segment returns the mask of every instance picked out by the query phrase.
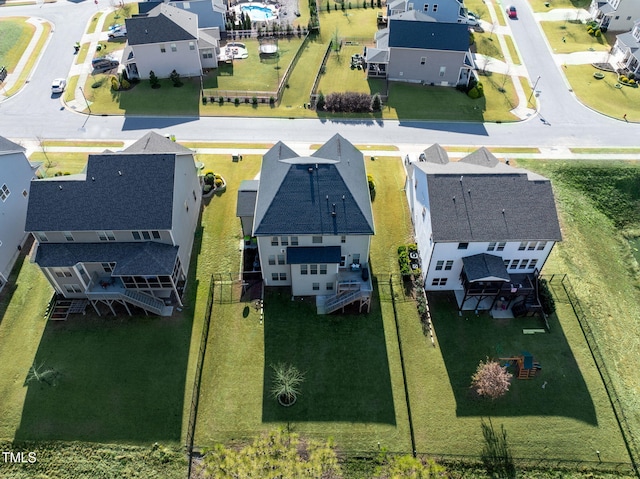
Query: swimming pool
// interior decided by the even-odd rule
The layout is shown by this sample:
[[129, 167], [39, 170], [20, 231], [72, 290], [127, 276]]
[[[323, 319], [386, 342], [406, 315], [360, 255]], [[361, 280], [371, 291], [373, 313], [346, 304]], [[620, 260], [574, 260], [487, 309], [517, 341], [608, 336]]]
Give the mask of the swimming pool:
[[250, 16], [252, 22], [265, 21], [271, 20], [275, 17], [273, 10], [269, 8], [264, 6], [250, 5], [241, 5], [241, 11]]

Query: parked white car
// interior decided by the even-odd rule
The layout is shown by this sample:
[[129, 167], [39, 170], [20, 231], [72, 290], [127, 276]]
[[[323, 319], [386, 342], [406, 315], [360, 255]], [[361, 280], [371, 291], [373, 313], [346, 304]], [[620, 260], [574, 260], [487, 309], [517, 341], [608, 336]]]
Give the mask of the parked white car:
[[467, 16], [467, 24], [474, 27], [479, 26], [479, 22], [475, 15], [472, 13], [468, 13]]
[[52, 83], [51, 88], [52, 93], [63, 93], [65, 89], [67, 84], [66, 79], [62, 78], [57, 78], [59, 79], [54, 79]]
[[124, 26], [119, 26], [109, 31], [108, 36], [108, 38], [112, 38], [125, 37], [127, 34], [126, 27]]

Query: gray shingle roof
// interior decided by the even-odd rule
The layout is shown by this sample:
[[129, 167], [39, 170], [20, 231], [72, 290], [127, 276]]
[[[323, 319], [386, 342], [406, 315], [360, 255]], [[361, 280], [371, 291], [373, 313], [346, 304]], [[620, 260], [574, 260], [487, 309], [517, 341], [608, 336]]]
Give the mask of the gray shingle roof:
[[145, 14], [135, 16], [125, 20], [127, 31], [128, 45], [136, 45], [179, 41], [194, 40], [198, 38], [198, 24], [196, 15], [164, 3], [161, 3]]
[[323, 246], [312, 247], [287, 247], [287, 264], [309, 264], [313, 263], [326, 264], [338, 264], [341, 260], [341, 250], [340, 246]]
[[[468, 28], [467, 24], [445, 23], [407, 18], [405, 14], [413, 13], [416, 18], [420, 18], [420, 12], [410, 11], [389, 18], [389, 47], [453, 51], [465, 52], [469, 50], [469, 39]], [[428, 18], [426, 15], [421, 15]]]
[[462, 162], [476, 165], [480, 166], [484, 166], [492, 168], [499, 164], [499, 160], [485, 147], [482, 147], [477, 150], [471, 153], [460, 160]]
[[259, 180], [246, 180], [242, 181], [238, 190], [236, 217], [248, 217], [254, 215], [257, 192], [260, 184]]
[[67, 231], [136, 230], [167, 230], [172, 228], [172, 219], [175, 161], [175, 154], [118, 154], [89, 155], [86, 175], [78, 175], [75, 180], [56, 179], [31, 181], [26, 223], [26, 231]]
[[166, 244], [152, 242], [118, 243], [40, 243], [37, 251], [36, 262], [40, 267], [71, 267], [78, 263], [90, 263], [113, 262], [117, 263], [113, 272], [115, 276], [128, 275], [138, 276], [168, 275], [172, 274], [179, 247]]
[[283, 235], [290, 234], [313, 235], [374, 234], [374, 225], [363, 154], [341, 136], [336, 134], [310, 157], [300, 157], [280, 141], [264, 155], [254, 221], [254, 235]]
[[26, 151], [24, 147], [13, 142], [4, 137], [0, 136], [0, 153], [23, 151]]
[[479, 281], [494, 281], [499, 280], [508, 281], [511, 279], [504, 264], [503, 259], [498, 256], [483, 253], [462, 258], [464, 270], [468, 280], [472, 282]]
[[430, 163], [445, 165], [449, 162], [448, 154], [445, 149], [438, 144], [433, 144], [433, 145], [424, 150], [420, 157], [420, 161], [424, 161]]
[[127, 153], [165, 153], [188, 154], [193, 154], [193, 151], [155, 132], [151, 131], [142, 137], [123, 151]]
[[[444, 173], [427, 174], [431, 219], [433, 230], [433, 240], [441, 242], [518, 241], [528, 240], [561, 241], [561, 234], [551, 184], [548, 179], [538, 179], [530, 180], [527, 174], [522, 172], [502, 173], [488, 169], [488, 173], [443, 174]], [[425, 172], [429, 165], [425, 163], [417, 163]]]

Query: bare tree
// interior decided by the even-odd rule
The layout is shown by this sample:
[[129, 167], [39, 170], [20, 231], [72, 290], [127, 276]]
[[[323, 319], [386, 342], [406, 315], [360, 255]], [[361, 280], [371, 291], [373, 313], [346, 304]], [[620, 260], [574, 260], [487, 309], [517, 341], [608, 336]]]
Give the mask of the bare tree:
[[513, 375], [507, 371], [507, 368], [502, 366], [496, 361], [492, 361], [487, 358], [486, 361], [481, 361], [475, 373], [472, 377], [472, 381], [471, 388], [480, 396], [487, 397], [491, 399], [496, 399], [504, 395], [509, 389]]

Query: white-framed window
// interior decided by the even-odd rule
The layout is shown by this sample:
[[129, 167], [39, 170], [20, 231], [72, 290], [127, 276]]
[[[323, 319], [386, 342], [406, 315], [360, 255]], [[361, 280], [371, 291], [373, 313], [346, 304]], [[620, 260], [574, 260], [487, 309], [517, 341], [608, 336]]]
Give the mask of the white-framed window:
[[160, 239], [160, 232], [155, 230], [151, 232], [152, 234], [153, 239]]
[[71, 232], [66, 231], [64, 232], [63, 233], [64, 237], [67, 242], [73, 242], [74, 240], [74, 238]]
[[310, 274], [313, 275], [317, 275], [318, 273], [318, 265], [316, 264], [311, 264], [310, 267]]
[[278, 281], [279, 279], [279, 274], [277, 273], [272, 273], [272, 281]]
[[270, 265], [274, 265], [276, 264], [276, 260], [275, 255], [269, 255], [268, 258], [268, 264]]
[[437, 12], [438, 8], [438, 4], [434, 4], [432, 8], [433, 13], [434, 12]]
[[535, 250], [536, 246], [537, 243], [534, 241], [528, 243], [527, 250]]
[[462, 250], [466, 250], [468, 247], [469, 243], [467, 242], [461, 242], [460, 244], [459, 242], [457, 249]]
[[346, 237], [347, 236], [343, 235], [342, 234], [340, 242], [344, 244], [345, 242], [346, 244]]
[[488, 246], [487, 251], [494, 251], [497, 245], [497, 243], [495, 242], [490, 242]]
[[453, 260], [447, 260], [445, 266], [444, 270], [451, 270], [454, 262]]
[[522, 260], [519, 266], [519, 269], [527, 269], [528, 260], [527, 259], [523, 259], [525, 260]]
[[[420, 59], [420, 63], [421, 65], [425, 65], [426, 63], [426, 57], [421, 57]], [[417, 186], [417, 180], [416, 182], [416, 188]]]
[[307, 275], [308, 273], [308, 265], [304, 264], [301, 264], [300, 267], [300, 274], [303, 275]]
[[537, 250], [544, 250], [546, 246], [547, 242], [545, 241], [540, 241], [542, 242], [538, 242], [537, 246]]
[[518, 249], [519, 251], [523, 251], [525, 250], [527, 246], [527, 242], [526, 241], [524, 242], [520, 242]]
[[429, 4], [425, 3], [423, 6], [423, 10], [424, 12], [428, 12], [429, 10]]
[[7, 185], [5, 184], [4, 183], [0, 189], [0, 200], [4, 201], [2, 202], [6, 201], [6, 200], [10, 194], [10, 191]]
[[137, 231], [132, 231], [132, 236], [135, 241], [140, 241], [142, 239], [140, 233]]
[[325, 264], [321, 264], [320, 267], [320, 274], [322, 275], [326, 275], [327, 273], [327, 265]]
[[432, 286], [442, 286], [446, 285], [447, 281], [448, 278], [434, 278], [432, 281]]
[[334, 285], [333, 282], [327, 282], [326, 285], [326, 290], [328, 291], [332, 291], [334, 289]]
[[22, 194], [24, 198], [25, 196], [25, 199], [28, 195], [28, 193], [26, 189], [24, 190], [23, 190]]
[[161, 43], [160, 48], [161, 53], [166, 53], [166, 45]]
[[280, 272], [279, 275], [279, 280], [282, 281], [286, 281], [287, 279], [287, 273], [285, 272]]
[[294, 246], [298, 246], [298, 237], [296, 236], [291, 236], [290, 239], [291, 245]]
[[81, 293], [82, 291], [80, 285], [76, 284], [65, 284], [64, 287], [67, 293]]
[[346, 263], [346, 256], [341, 256], [339, 266], [341, 267], [345, 267]]
[[189, 50], [193, 51], [194, 49], [195, 51], [195, 43], [191, 41], [189, 43]]
[[360, 254], [358, 253], [354, 253], [352, 256], [352, 263], [355, 264], [360, 264]]
[[499, 242], [496, 249], [498, 251], [503, 251], [505, 249], [506, 243], [507, 242]]
[[273, 236], [271, 240], [271, 246], [278, 246], [279, 244], [279, 240], [277, 236]]
[[439, 71], [439, 75], [440, 77], [444, 77], [446, 73], [446, 68], [445, 66], [441, 66]]
[[43, 232], [36, 232], [35, 235], [38, 241], [41, 242], [48, 242], [48, 239], [45, 233]]
[[312, 236], [312, 243], [315, 244], [322, 244], [323, 240], [322, 236]]
[[101, 263], [101, 265], [105, 273], [112, 273], [114, 268], [115, 268], [116, 263]]
[[147, 231], [142, 231], [141, 234], [142, 232], [143, 239], [147, 241], [151, 239], [150, 233]]
[[436, 263], [436, 265], [435, 270], [439, 271], [443, 269], [444, 264], [444, 260], [438, 260]]
[[284, 237], [280, 237], [280, 245], [283, 246], [288, 246], [289, 242], [288, 241], [288, 237], [286, 236], [282, 236]]
[[519, 261], [518, 259], [514, 259], [516, 260], [512, 260], [510, 265], [510, 269], [516, 269], [518, 267]]
[[283, 254], [278, 254], [277, 256], [278, 264], [280, 265], [284, 265], [285, 263], [285, 255]]
[[100, 241], [115, 241], [116, 239], [114, 234], [113, 231], [98, 231], [97, 234]]
[[175, 43], [171, 43], [170, 47], [172, 52], [176, 52], [177, 50], [177, 45]]
[[210, 59], [213, 58], [213, 54], [212, 50], [208, 49], [202, 51], [202, 58], [206, 59]]
[[54, 272], [55, 276], [60, 278], [65, 277], [72, 277], [72, 273], [70, 272], [68, 268], [54, 268]]
[[535, 269], [536, 265], [537, 265], [538, 259], [531, 259], [529, 263], [529, 268], [531, 269]]
[[314, 291], [318, 291], [320, 289], [320, 285], [321, 284], [313, 282], [315, 283], [312, 283], [312, 288]]
[[506, 269], [507, 268], [508, 268], [510, 264], [510, 260], [509, 259], [505, 259], [504, 261], [503, 259], [503, 263]]

